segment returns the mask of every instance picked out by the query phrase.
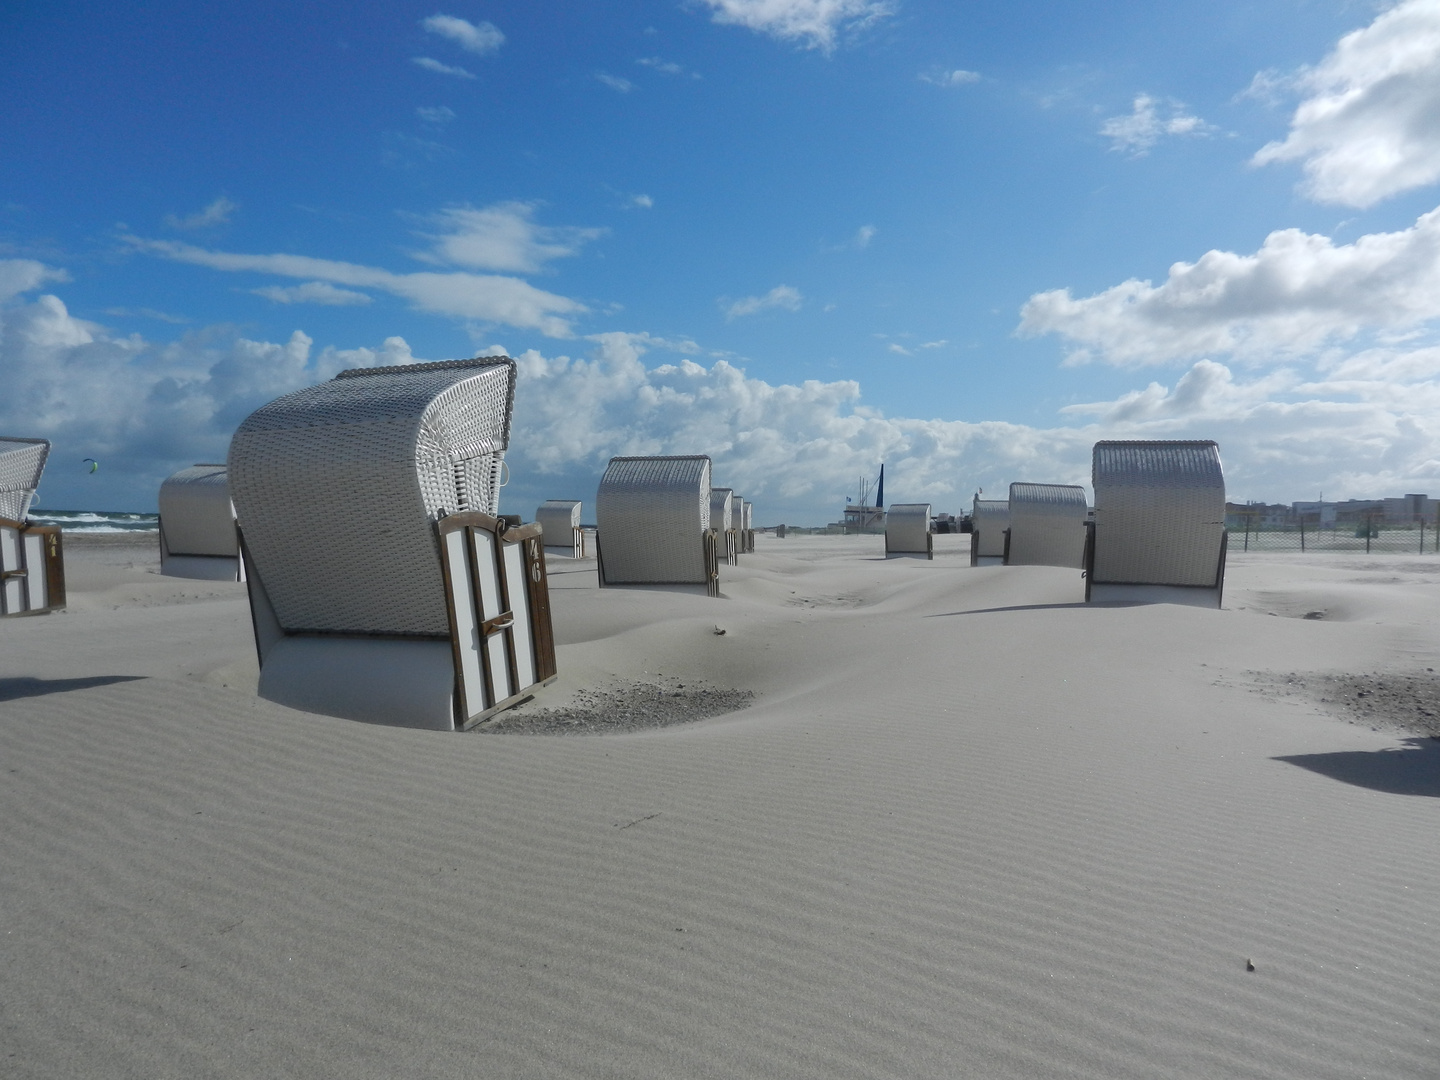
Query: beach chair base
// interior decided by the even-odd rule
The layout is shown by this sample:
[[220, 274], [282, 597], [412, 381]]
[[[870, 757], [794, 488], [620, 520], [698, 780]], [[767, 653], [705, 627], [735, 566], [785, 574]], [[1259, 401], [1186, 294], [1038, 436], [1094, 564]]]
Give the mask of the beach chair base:
[[46, 526], [0, 518], [0, 617], [45, 614], [64, 607], [66, 602], [61, 529], [57, 526]]
[[1087, 603], [1143, 603], [1148, 604], [1167, 603], [1212, 608], [1219, 608], [1221, 604], [1220, 590], [1213, 587], [1108, 583], [1090, 583], [1088, 590]]
[[165, 576], [201, 580], [240, 582], [245, 580], [241, 560], [237, 557], [211, 556], [170, 555], [162, 558], [161, 574]]

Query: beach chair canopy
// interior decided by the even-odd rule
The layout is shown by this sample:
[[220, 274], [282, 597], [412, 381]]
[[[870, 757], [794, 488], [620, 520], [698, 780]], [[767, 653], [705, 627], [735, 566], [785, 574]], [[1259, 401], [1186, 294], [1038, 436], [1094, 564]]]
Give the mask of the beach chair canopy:
[[346, 371], [327, 382], [288, 394], [256, 410], [241, 424], [231, 443], [228, 465], [230, 485], [252, 570], [262, 581], [280, 626], [287, 632], [441, 636], [450, 633], [435, 523], [441, 516], [467, 511], [497, 514], [502, 458], [508, 442], [515, 383], [515, 363], [506, 356]]
[[733, 514], [735, 499], [731, 488], [711, 488], [710, 515], [710, 528], [723, 533], [738, 527]]
[[237, 551], [234, 508], [230, 498], [227, 466], [198, 464], [171, 475], [161, 485], [158, 498], [160, 518], [166, 546], [170, 555], [217, 556], [236, 557]]
[[1010, 536], [1006, 559], [1007, 565], [1042, 565], [1081, 568], [1084, 559], [1085, 527], [1089, 509], [1085, 491], [1080, 486], [1026, 483], [1010, 484], [1008, 507]]
[[972, 523], [974, 552], [977, 557], [1002, 557], [1004, 553], [1004, 532], [1009, 526], [1009, 503], [1005, 500], [984, 500], [977, 497], [973, 500]]
[[742, 500], [741, 514], [742, 520], [740, 526], [741, 529], [748, 531], [753, 529], [753, 503], [747, 500]]
[[1218, 446], [1214, 441], [1101, 441], [1094, 446], [1092, 475], [1095, 497], [1095, 528], [1092, 582], [1216, 587], [1224, 536], [1225, 488]]
[[545, 543], [552, 546], [569, 546], [572, 541], [573, 530], [581, 526], [582, 502], [578, 500], [548, 500], [536, 509], [535, 520], [541, 527], [545, 535]]
[[711, 462], [708, 456], [661, 456], [657, 457], [612, 457], [597, 491], [596, 512], [603, 580], [608, 584], [709, 584], [703, 537], [710, 527], [711, 493]]
[[887, 553], [928, 554], [931, 550], [931, 503], [918, 504], [892, 504], [886, 512], [885, 532]]
[[50, 449], [50, 441], [43, 439], [0, 436], [0, 518], [18, 522], [24, 522], [37, 487]]

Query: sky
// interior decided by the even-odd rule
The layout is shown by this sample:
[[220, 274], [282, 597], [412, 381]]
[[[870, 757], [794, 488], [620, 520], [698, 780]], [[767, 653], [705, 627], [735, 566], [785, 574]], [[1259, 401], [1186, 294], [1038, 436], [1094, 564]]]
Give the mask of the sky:
[[1210, 438], [1219, 442], [1231, 500], [1283, 501], [1440, 491], [1440, 0], [1109, 3], [937, 0], [669, 0], [526, 2], [106, 3], [12, 0], [0, 13], [0, 434], [53, 439], [38, 508], [153, 511], [160, 480], [191, 463], [223, 461], [231, 432], [258, 405], [351, 367], [508, 353], [520, 370], [502, 511], [526, 516], [545, 498], [592, 498], [607, 460], [617, 454], [709, 453], [715, 479], [755, 502], [760, 523], [822, 524], [885, 462], [887, 499], [954, 513], [1016, 481], [1088, 484], [1091, 446], [1099, 438]]

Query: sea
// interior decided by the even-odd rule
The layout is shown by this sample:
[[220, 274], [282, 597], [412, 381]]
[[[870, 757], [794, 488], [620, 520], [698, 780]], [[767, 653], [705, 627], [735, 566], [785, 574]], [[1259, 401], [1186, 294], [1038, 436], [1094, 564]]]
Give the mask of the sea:
[[59, 526], [67, 533], [110, 534], [158, 532], [159, 514], [90, 511], [42, 510], [32, 509], [28, 515], [28, 519], [38, 524]]

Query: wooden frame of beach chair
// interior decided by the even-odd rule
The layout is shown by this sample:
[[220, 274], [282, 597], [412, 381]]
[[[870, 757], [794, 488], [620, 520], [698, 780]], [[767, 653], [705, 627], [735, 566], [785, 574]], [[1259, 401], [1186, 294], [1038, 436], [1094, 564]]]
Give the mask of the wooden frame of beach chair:
[[177, 472], [162, 482], [158, 495], [161, 574], [168, 576], [208, 580], [245, 581], [244, 563], [241, 557], [234, 508], [229, 492], [227, 468], [224, 464], [198, 464]]
[[0, 517], [0, 617], [45, 614], [64, 608], [66, 601], [62, 533], [59, 526], [47, 526]]
[[612, 457], [600, 483], [596, 499], [597, 535], [597, 573], [600, 587], [631, 586], [691, 586], [703, 588], [711, 597], [719, 595], [719, 566], [717, 537], [710, 527], [711, 460], [703, 455]]
[[918, 504], [892, 504], [886, 512], [885, 539], [885, 558], [905, 557], [933, 559], [933, 535], [931, 531], [932, 508], [930, 503]]
[[544, 548], [547, 553], [574, 559], [582, 558], [584, 554], [584, 541], [581, 526], [582, 503], [578, 500], [548, 500], [536, 509], [535, 522], [542, 528], [544, 535]]
[[971, 520], [972, 525], [970, 559], [971, 566], [1003, 564], [1005, 556], [1006, 533], [1009, 527], [1009, 504], [1007, 500], [984, 500], [976, 496], [973, 502]]
[[739, 534], [734, 521], [735, 497], [731, 488], [711, 488], [710, 527], [717, 536], [717, 556], [721, 556], [728, 565], [738, 565], [739, 543]]
[[1015, 482], [1009, 486], [1008, 523], [1004, 548], [1004, 565], [1044, 565], [1081, 569], [1084, 565], [1086, 542], [1086, 525], [1089, 509], [1084, 488], [1080, 486]]
[[1217, 444], [1212, 441], [1102, 441], [1094, 445], [1091, 474], [1095, 495], [1095, 520], [1089, 524], [1084, 560], [1087, 602], [1125, 601], [1178, 603], [1217, 608], [1222, 604], [1227, 548], [1224, 477]]

